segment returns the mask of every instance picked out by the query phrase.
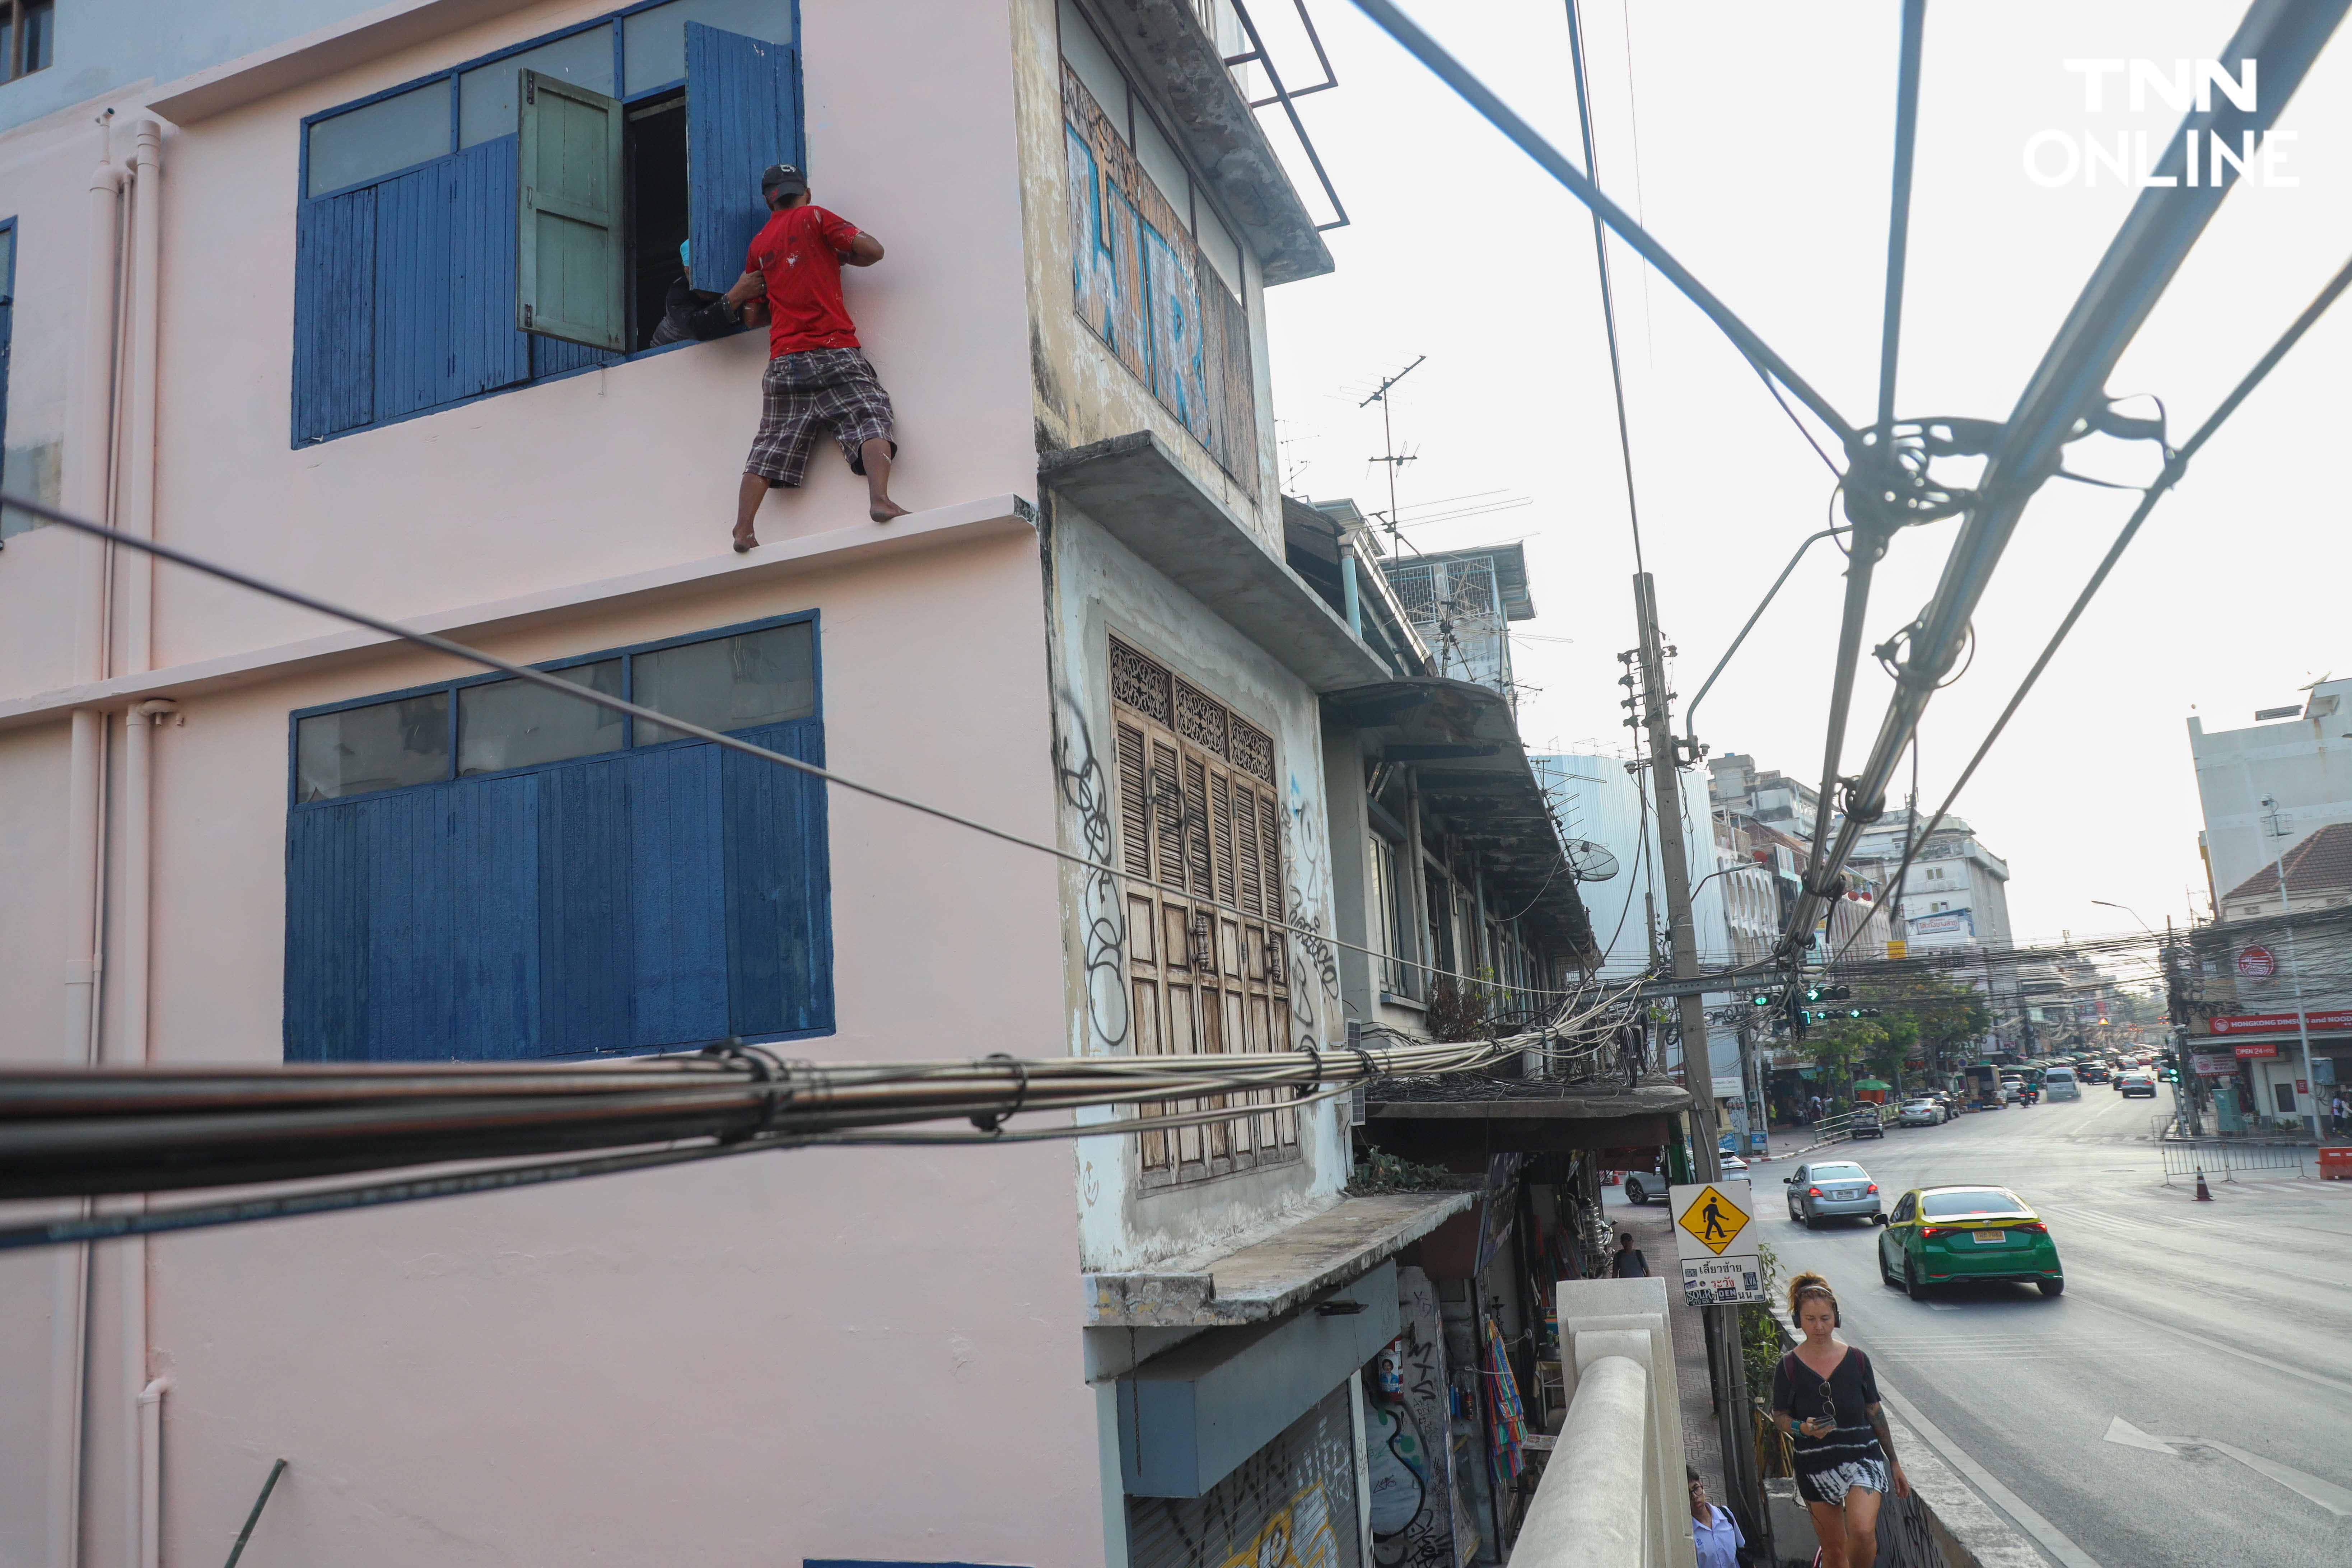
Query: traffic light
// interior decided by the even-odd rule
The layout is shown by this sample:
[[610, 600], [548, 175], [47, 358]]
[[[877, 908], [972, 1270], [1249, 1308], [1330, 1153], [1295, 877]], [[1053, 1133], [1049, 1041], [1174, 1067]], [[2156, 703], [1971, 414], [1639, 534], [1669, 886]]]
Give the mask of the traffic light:
[[1808, 986], [1804, 993], [1804, 1000], [1809, 1004], [1822, 1001], [1824, 997], [1824, 988], [1818, 985]]
[[1772, 1005], [1773, 996], [1768, 992], [1759, 992], [1752, 994], [1751, 999], [1752, 1005], [1758, 1008], [1765, 1008]]
[[1832, 1000], [1847, 1000], [1851, 995], [1851, 988], [1842, 984], [1828, 988], [1824, 994], [1827, 998]]

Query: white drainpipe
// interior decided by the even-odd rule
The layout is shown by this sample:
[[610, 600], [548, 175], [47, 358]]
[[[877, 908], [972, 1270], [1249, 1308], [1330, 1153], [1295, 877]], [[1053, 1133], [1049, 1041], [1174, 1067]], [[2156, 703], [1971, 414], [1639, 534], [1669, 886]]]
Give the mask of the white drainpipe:
[[137, 1396], [138, 1490], [134, 1497], [135, 1518], [129, 1521], [134, 1529], [137, 1568], [160, 1568], [161, 1555], [160, 1471], [161, 1468], [161, 1405], [170, 1386], [169, 1377], [158, 1377], [148, 1383]]
[[[154, 121], [142, 119], [135, 126], [131, 314], [131, 390], [125, 416], [125, 487], [122, 531], [141, 540], [154, 538], [157, 405], [161, 193], [161, 129]], [[122, 584], [124, 667], [134, 674], [152, 668], [153, 557], [134, 549], [119, 563]]]
[[[68, 444], [66, 505], [84, 517], [107, 517], [111, 466], [122, 169], [106, 161], [90, 176], [86, 211], [87, 276], [89, 281], [75, 381], [74, 439]], [[105, 727], [102, 712], [79, 710], [72, 715], [68, 779], [65, 926], [69, 942], [61, 1058], [68, 1067], [88, 1066], [94, 1058], [100, 937], [98, 920]], [[79, 1560], [82, 1415], [85, 1404], [89, 1248], [77, 1245], [58, 1248], [54, 1260], [47, 1562], [60, 1568], [74, 1568]], [[107, 648], [107, 546], [83, 535], [75, 554], [75, 626], [71, 678], [79, 684], [104, 678]]]

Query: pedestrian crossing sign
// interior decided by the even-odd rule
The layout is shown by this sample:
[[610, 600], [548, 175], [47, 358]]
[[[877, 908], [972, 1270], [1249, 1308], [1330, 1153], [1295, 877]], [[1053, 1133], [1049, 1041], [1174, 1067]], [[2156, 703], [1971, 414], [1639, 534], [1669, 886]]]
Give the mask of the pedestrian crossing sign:
[[[1707, 1184], [1700, 1187], [1679, 1205], [1676, 1223], [1680, 1228], [1714, 1256], [1723, 1256], [1751, 1221], [1746, 1208], [1718, 1184]], [[1724, 1184], [1742, 1189], [1738, 1196], [1745, 1198], [1747, 1183]], [[1678, 1194], [1690, 1190], [1677, 1189]]]

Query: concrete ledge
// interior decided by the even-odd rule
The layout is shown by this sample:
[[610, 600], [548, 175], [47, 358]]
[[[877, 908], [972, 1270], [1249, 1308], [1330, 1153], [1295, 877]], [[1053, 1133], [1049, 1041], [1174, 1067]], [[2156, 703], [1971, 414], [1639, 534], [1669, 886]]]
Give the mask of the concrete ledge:
[[1320, 692], [1383, 681], [1390, 673], [1382, 661], [1282, 558], [1196, 479], [1163, 441], [1147, 430], [1041, 457], [1040, 480], [1143, 560]]
[[[530, 594], [394, 619], [412, 629], [465, 641], [571, 618], [794, 576], [887, 555], [1034, 531], [1034, 510], [1023, 497], [1006, 494], [908, 514], [888, 524], [866, 524], [777, 541], [740, 556], [729, 552], [613, 577], [539, 590]], [[81, 708], [120, 708], [150, 696], [189, 697], [355, 663], [378, 656], [398, 640], [366, 627], [348, 627], [314, 637], [242, 651], [0, 702], [0, 731], [42, 722]]]
[[1345, 1198], [1315, 1215], [1241, 1247], [1215, 1252], [1182, 1255], [1150, 1271], [1083, 1274], [1087, 1327], [1216, 1327], [1265, 1321], [1286, 1312], [1319, 1292], [1356, 1278], [1476, 1203], [1477, 1191], [1444, 1191]]

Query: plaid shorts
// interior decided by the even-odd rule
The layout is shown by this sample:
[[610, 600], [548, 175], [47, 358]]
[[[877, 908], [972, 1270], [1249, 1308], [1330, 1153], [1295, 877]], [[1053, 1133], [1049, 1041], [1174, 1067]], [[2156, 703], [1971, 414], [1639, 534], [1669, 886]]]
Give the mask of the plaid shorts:
[[896, 457], [891, 399], [861, 349], [835, 347], [789, 353], [770, 359], [762, 381], [762, 414], [744, 469], [767, 479], [771, 487], [800, 487], [819, 426], [829, 426], [853, 472], [865, 473], [859, 448], [868, 439], [892, 440], [891, 452]]

